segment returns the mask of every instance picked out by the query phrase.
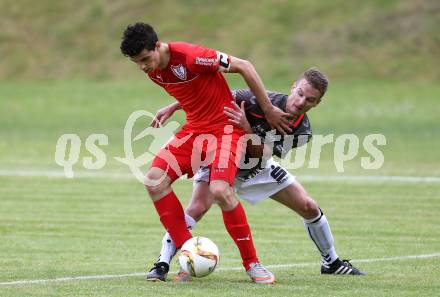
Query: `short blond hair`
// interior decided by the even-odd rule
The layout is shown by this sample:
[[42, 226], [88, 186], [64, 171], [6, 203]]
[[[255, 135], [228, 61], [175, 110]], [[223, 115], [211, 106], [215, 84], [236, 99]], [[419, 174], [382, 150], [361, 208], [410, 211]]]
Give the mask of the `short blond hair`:
[[327, 90], [329, 82], [328, 78], [320, 71], [316, 68], [311, 68], [307, 70], [296, 80], [299, 81], [302, 79], [306, 79], [309, 84], [320, 92], [321, 96], [322, 97], [323, 97]]

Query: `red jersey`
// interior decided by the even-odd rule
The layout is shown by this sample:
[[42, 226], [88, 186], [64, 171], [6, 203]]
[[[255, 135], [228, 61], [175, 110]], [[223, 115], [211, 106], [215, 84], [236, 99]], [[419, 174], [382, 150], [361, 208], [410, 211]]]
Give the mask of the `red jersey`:
[[187, 122], [186, 127], [195, 132], [207, 132], [222, 129], [225, 125], [230, 124], [228, 117], [223, 114], [224, 106], [232, 107], [233, 97], [225, 79], [220, 71], [228, 69], [230, 64], [230, 58], [225, 54], [215, 50], [196, 45], [183, 42], [169, 43], [170, 58], [169, 62], [165, 69], [158, 69], [148, 74], [151, 80], [162, 87], [179, 102], [186, 115]]

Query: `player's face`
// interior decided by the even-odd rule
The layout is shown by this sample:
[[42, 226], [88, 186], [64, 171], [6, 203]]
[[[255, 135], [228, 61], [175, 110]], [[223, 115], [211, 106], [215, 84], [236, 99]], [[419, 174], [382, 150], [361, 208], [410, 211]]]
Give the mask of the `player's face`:
[[153, 71], [159, 67], [160, 61], [159, 46], [157, 45], [154, 50], [148, 51], [147, 49], [143, 49], [138, 55], [131, 57], [131, 60], [136, 63], [143, 72], [148, 73]]
[[292, 115], [297, 116], [301, 114], [305, 113], [320, 103], [321, 99], [320, 100], [321, 95], [319, 91], [309, 84], [305, 78], [295, 82], [291, 89], [291, 93], [288, 98], [286, 104], [286, 112]]

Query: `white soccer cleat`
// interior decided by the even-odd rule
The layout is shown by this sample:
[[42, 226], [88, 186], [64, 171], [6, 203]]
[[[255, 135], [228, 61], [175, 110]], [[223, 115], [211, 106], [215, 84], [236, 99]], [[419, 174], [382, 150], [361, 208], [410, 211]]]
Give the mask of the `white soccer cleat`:
[[275, 281], [275, 276], [260, 263], [258, 262], [256, 263], [251, 263], [249, 268], [246, 272], [252, 280], [253, 282], [258, 283], [269, 284], [273, 284]]

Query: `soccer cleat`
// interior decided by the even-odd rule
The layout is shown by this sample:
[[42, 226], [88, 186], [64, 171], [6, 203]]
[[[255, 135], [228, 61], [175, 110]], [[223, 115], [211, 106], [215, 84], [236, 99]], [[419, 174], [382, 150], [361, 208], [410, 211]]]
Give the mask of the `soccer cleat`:
[[275, 281], [275, 276], [262, 265], [262, 264], [258, 262], [256, 263], [252, 263], [250, 264], [250, 268], [246, 271], [249, 276], [252, 280], [253, 282], [258, 283], [269, 284], [273, 284]]
[[168, 264], [164, 262], [158, 262], [154, 264], [153, 269], [152, 267], [146, 277], [147, 281], [166, 281], [166, 279], [169, 269], [169, 264]]
[[191, 282], [191, 275], [188, 273], [184, 271], [180, 270], [176, 276], [174, 277], [173, 282], [178, 283], [186, 283]]
[[322, 263], [321, 268], [321, 274], [327, 274], [346, 275], [364, 275], [364, 273], [352, 266], [352, 265], [349, 261], [351, 260], [342, 260], [338, 259], [333, 262], [334, 263], [328, 264]]

